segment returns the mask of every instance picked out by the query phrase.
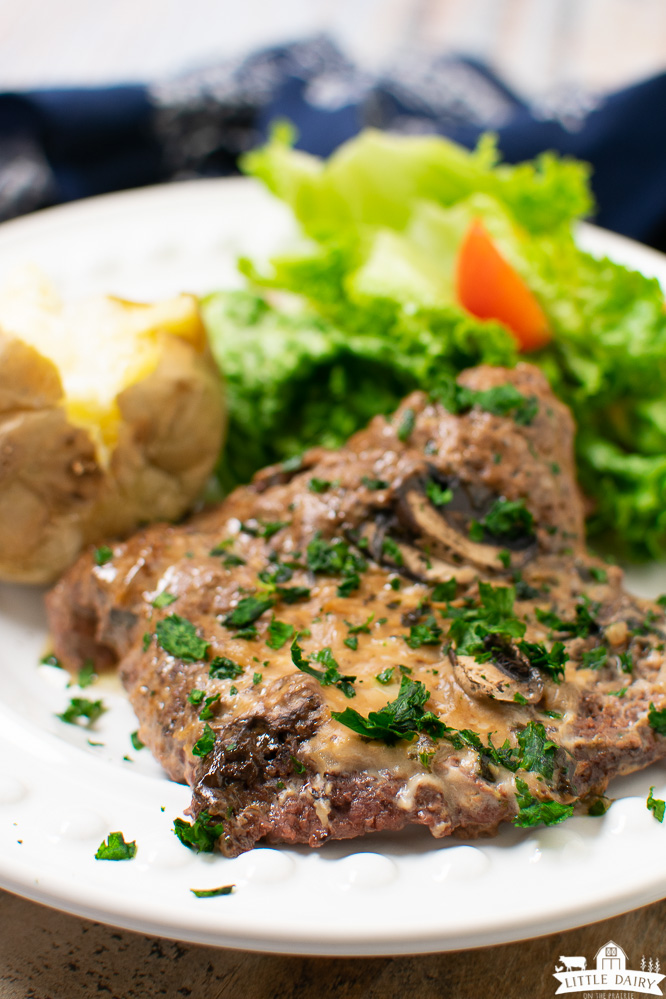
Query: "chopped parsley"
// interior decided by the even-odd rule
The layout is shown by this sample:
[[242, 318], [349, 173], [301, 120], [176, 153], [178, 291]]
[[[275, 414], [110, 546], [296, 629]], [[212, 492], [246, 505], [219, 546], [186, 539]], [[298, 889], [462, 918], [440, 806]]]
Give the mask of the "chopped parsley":
[[363, 476], [361, 481], [364, 486], [371, 491], [377, 491], [389, 488], [389, 483], [384, 480], [375, 478], [371, 478], [367, 476]]
[[224, 832], [224, 822], [216, 823], [207, 811], [202, 811], [194, 822], [190, 823], [180, 818], [174, 820], [174, 833], [183, 844], [189, 848], [198, 852], [212, 852], [216, 841]]
[[415, 427], [416, 418], [414, 410], [408, 407], [404, 412], [399, 426], [397, 432], [398, 439], [404, 443], [408, 441]]
[[203, 732], [200, 738], [194, 743], [192, 750], [193, 755], [200, 757], [206, 757], [212, 750], [215, 743], [215, 734], [213, 730], [207, 722], [205, 722]]
[[261, 682], [263, 678], [263, 674], [259, 672], [255, 672], [253, 673], [253, 677], [252, 679], [253, 685], [257, 685]]
[[508, 638], [522, 638], [526, 628], [526, 624], [513, 616], [513, 607], [515, 599], [515, 587], [494, 587], [490, 584], [479, 581], [478, 587], [480, 600], [479, 606], [456, 608], [449, 606], [448, 613], [453, 620], [447, 636], [455, 642], [458, 651], [464, 654], [472, 654], [483, 650], [484, 639], [490, 635], [499, 635]]
[[418, 732], [425, 732], [433, 738], [440, 738], [446, 730], [445, 726], [434, 713], [425, 711], [423, 706], [431, 695], [424, 684], [403, 675], [399, 694], [396, 699], [377, 711], [371, 711], [366, 718], [354, 709], [348, 708], [341, 712], [332, 712], [332, 717], [339, 722], [365, 738], [384, 741], [388, 745], [393, 745], [400, 740], [412, 740]]
[[145, 632], [142, 637], [142, 648], [144, 652], [147, 650], [151, 643], [153, 636], [151, 632]]
[[258, 534], [266, 539], [270, 539], [275, 534], [282, 529], [290, 525], [291, 522], [275, 521], [273, 522], [269, 522], [263, 523], [258, 533]]
[[227, 538], [217, 544], [214, 548], [209, 551], [209, 556], [220, 556], [224, 554], [234, 543], [234, 538]]
[[449, 411], [458, 414], [466, 413], [474, 406], [492, 414], [501, 416], [510, 415], [518, 425], [530, 425], [539, 411], [538, 399], [534, 396], [527, 397], [509, 383], [478, 391], [459, 385], [455, 381], [451, 381], [438, 391], [438, 398]]
[[630, 674], [633, 672], [633, 660], [631, 651], [627, 651], [618, 655], [618, 659], [622, 672]]
[[155, 609], [161, 609], [170, 605], [176, 601], [177, 597], [167, 591], [163, 591], [155, 597], [151, 604]]
[[516, 777], [516, 798], [519, 808], [519, 812], [513, 820], [514, 825], [521, 828], [542, 825], [548, 826], [560, 823], [573, 815], [573, 805], [567, 805], [551, 800], [544, 801], [531, 796], [527, 783]]
[[203, 707], [199, 714], [199, 720], [206, 721], [214, 716], [214, 713], [211, 706], [220, 700], [220, 693], [219, 693], [206, 697], [204, 701]]
[[92, 700], [85, 698], [73, 697], [65, 710], [61, 713], [56, 715], [59, 719], [68, 724], [75, 724], [82, 719], [86, 727], [90, 727], [107, 710], [101, 700]]
[[236, 638], [249, 641], [255, 640], [258, 636], [257, 628], [253, 625], [249, 626], [244, 628], [239, 628], [235, 635]]
[[392, 666], [385, 668], [376, 675], [376, 678], [378, 682], [384, 685], [389, 684], [392, 680], [395, 668]]
[[311, 477], [308, 484], [308, 489], [312, 492], [319, 494], [324, 493], [335, 484], [331, 481], [315, 477]]
[[113, 550], [107, 546], [100, 546], [94, 550], [94, 561], [99, 566], [106, 564], [113, 558]]
[[230, 568], [245, 565], [246, 563], [245, 559], [233, 553], [229, 553], [223, 558], [222, 563], [225, 568]]
[[[326, 647], [314, 653], [311, 660], [305, 659], [302, 654], [302, 650], [298, 643], [298, 638], [295, 638], [291, 646], [291, 655], [293, 664], [301, 671], [313, 676], [324, 686], [334, 685], [344, 693], [347, 698], [355, 697], [355, 691], [353, 686], [356, 676], [344, 675], [339, 672], [339, 665], [333, 656], [330, 647]], [[315, 661], [326, 667], [322, 670], [311, 666], [310, 661]]]
[[117, 861], [133, 859], [137, 852], [136, 841], [126, 842], [123, 833], [118, 831], [109, 833], [107, 840], [101, 843], [95, 855], [95, 859], [102, 860]]
[[356, 573], [351, 573], [346, 576], [342, 582], [337, 588], [337, 595], [341, 597], [349, 597], [360, 585], [360, 576]]
[[425, 489], [427, 497], [434, 506], [439, 507], [445, 506], [451, 502], [453, 498], [453, 491], [449, 488], [443, 488], [434, 479], [428, 479]]
[[648, 809], [653, 813], [654, 817], [658, 822], [663, 823], [665, 811], [666, 811], [666, 803], [663, 799], [653, 798], [654, 786], [650, 786], [649, 792], [646, 803]]
[[191, 893], [198, 898], [203, 898], [225, 896], [232, 894], [235, 888], [235, 884], [231, 884], [209, 889], [190, 889]]
[[245, 523], [241, 523], [241, 531], [255, 537], [262, 537], [268, 540], [275, 534], [283, 528], [289, 526], [291, 522], [275, 521], [263, 522], [257, 521], [258, 526], [255, 527]]
[[470, 530], [470, 537], [476, 541], [482, 541], [486, 532], [493, 538], [510, 541], [533, 536], [534, 518], [525, 505], [524, 500], [511, 501], [498, 498], [488, 512], [480, 521], [472, 520]]
[[626, 694], [628, 689], [629, 688], [625, 686], [615, 691], [608, 691], [609, 696], [615, 696], [613, 697], [623, 698]]
[[567, 633], [572, 636], [584, 638], [599, 632], [599, 626], [594, 616], [599, 612], [600, 606], [584, 596], [576, 606], [575, 617], [573, 621], [562, 620], [554, 611], [545, 611], [539, 608], [535, 608], [536, 617], [541, 623], [557, 632]]
[[382, 553], [386, 555], [398, 566], [402, 566], [404, 562], [403, 556], [399, 546], [391, 537], [385, 537], [382, 542]]
[[268, 568], [259, 572], [258, 577], [268, 588], [275, 589], [277, 583], [288, 582], [293, 576], [293, 569], [291, 564], [281, 562], [277, 559], [271, 559]]
[[57, 657], [53, 654], [47, 654], [42, 657], [39, 661], [41, 665], [45, 665], [54, 667], [60, 669], [64, 669], [63, 665]]
[[243, 667], [227, 657], [216, 657], [210, 661], [209, 674], [210, 676], [217, 679], [234, 679], [243, 673]]
[[549, 676], [558, 685], [565, 674], [565, 665], [568, 660], [566, 649], [563, 642], [555, 642], [549, 651], [543, 643], [534, 643], [523, 641], [518, 644], [519, 650], [528, 658], [531, 664]]
[[136, 751], [140, 751], [146, 745], [140, 740], [138, 730], [131, 733], [130, 738], [132, 746]]
[[600, 796], [593, 801], [589, 806], [587, 810], [587, 814], [593, 817], [601, 817], [606, 814], [611, 804], [611, 800], [603, 796]]
[[341, 575], [344, 579], [337, 590], [339, 596], [346, 597], [359, 587], [360, 583], [359, 573], [367, 569], [367, 563], [363, 557], [351, 551], [346, 543], [339, 538], [327, 543], [318, 532], [314, 539], [308, 544], [306, 557], [308, 568], [316, 574], [335, 576]]
[[157, 622], [155, 632], [158, 645], [166, 652], [186, 662], [192, 662], [205, 659], [210, 643], [199, 637], [194, 626], [188, 619], [173, 614]]
[[410, 626], [410, 635], [403, 635], [403, 637], [411, 649], [416, 649], [424, 645], [436, 645], [440, 643], [443, 633], [441, 628], [437, 625], [435, 617], [429, 614], [424, 621]]
[[268, 627], [268, 632], [266, 640], [266, 644], [271, 648], [275, 650], [281, 649], [286, 643], [292, 639], [295, 631], [295, 626], [289, 623], [280, 621], [273, 617]]
[[651, 728], [661, 735], [666, 735], [666, 709], [657, 710], [652, 702], [650, 702], [648, 714], [648, 722]]
[[520, 692], [516, 691], [513, 697], [514, 702], [525, 706], [528, 702], [527, 700]]
[[285, 587], [277, 586], [276, 591], [278, 599], [288, 604], [292, 604], [309, 598], [311, 593], [310, 588], [302, 586]]
[[582, 658], [582, 667], [597, 670], [606, 666], [608, 659], [608, 649], [600, 645], [583, 653]]
[[351, 635], [362, 633], [370, 634], [371, 630], [370, 626], [374, 618], [374, 614], [372, 612], [365, 621], [358, 625], [353, 625], [348, 621], [344, 620], [348, 628], [348, 633]]
[[256, 620], [267, 610], [273, 606], [273, 597], [268, 597], [260, 598], [252, 596], [241, 599], [235, 609], [227, 615], [223, 620], [223, 624], [229, 628], [242, 628], [253, 623]]
[[458, 730], [445, 726], [444, 736], [458, 751], [468, 746], [477, 751], [483, 761], [503, 767], [515, 773], [519, 769], [527, 770], [539, 773], [548, 779], [552, 778], [555, 767], [558, 746], [549, 739], [542, 724], [531, 721], [517, 735], [518, 747], [511, 746], [508, 739], [498, 748], [492, 743], [492, 736], [488, 734], [488, 745], [484, 745], [478, 733], [468, 729]]
[[306, 768], [305, 764], [296, 757], [291, 754], [290, 759], [294, 771], [299, 774], [302, 774], [306, 772]]
[[192, 705], [196, 706], [200, 705], [203, 701], [205, 696], [205, 691], [203, 690], [194, 688], [188, 693], [187, 698], [188, 702]]
[[77, 685], [81, 688], [85, 688], [93, 684], [97, 678], [92, 661], [87, 660], [79, 671], [77, 677]]
[[370, 625], [375, 615], [371, 613], [365, 621], [358, 625], [352, 625], [351, 622], [345, 620], [348, 630], [348, 635], [344, 640], [344, 644], [355, 652], [358, 648], [358, 633], [371, 633]]
[[431, 595], [431, 600], [434, 602], [448, 602], [456, 597], [457, 589], [457, 582], [455, 578], [453, 578], [445, 582], [438, 583], [433, 589]]
[[552, 779], [555, 766], [555, 754], [558, 748], [557, 744], [549, 739], [542, 723], [531, 722], [517, 734], [517, 740], [521, 751], [520, 768], [541, 774], [548, 780]]
[[519, 600], [532, 600], [542, 596], [541, 591], [524, 581], [520, 571], [516, 571], [512, 574], [516, 592], [516, 598]]
[[608, 583], [608, 574], [606, 570], [598, 567], [590, 566], [589, 571], [590, 576], [598, 583]]

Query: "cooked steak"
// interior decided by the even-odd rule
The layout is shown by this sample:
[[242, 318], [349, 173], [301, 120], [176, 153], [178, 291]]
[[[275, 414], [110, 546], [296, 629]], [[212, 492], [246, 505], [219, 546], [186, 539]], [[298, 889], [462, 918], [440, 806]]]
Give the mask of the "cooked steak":
[[485, 367], [466, 371], [445, 405], [418, 392], [408, 397], [391, 419], [379, 417], [338, 451], [312, 450], [301, 460], [265, 470], [215, 509], [181, 526], [156, 525], [113, 547], [113, 557], [101, 565], [88, 553], [69, 571], [47, 598], [56, 654], [73, 670], [90, 656], [99, 664], [116, 663], [140, 723], [140, 736], [173, 779], [193, 786], [192, 815], [228, 856], [249, 848], [259, 840], [311, 844], [421, 822], [436, 836], [493, 834], [504, 819], [523, 825], [555, 822], [597, 801], [612, 776], [636, 770], [666, 755], [660, 711], [666, 704], [661, 608], [625, 594], [620, 570], [588, 555], [584, 549], [582, 500], [576, 486], [572, 455], [573, 423], [536, 368], [520, 364], [514, 371]]

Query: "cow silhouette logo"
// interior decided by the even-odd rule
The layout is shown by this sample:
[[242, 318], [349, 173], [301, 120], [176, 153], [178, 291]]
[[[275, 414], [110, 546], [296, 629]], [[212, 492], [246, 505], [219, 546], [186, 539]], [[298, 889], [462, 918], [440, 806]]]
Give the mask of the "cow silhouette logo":
[[660, 984], [665, 976], [660, 973], [660, 959], [641, 955], [640, 970], [632, 970], [628, 965], [629, 959], [624, 949], [612, 939], [597, 950], [595, 957], [596, 968], [588, 966], [587, 957], [580, 955], [570, 956], [560, 955], [553, 976], [560, 983], [555, 995], [576, 993], [613, 992], [632, 992], [636, 994], [663, 996]]
[[579, 970], [583, 971], [586, 970], [587, 962], [585, 957], [578, 956], [574, 957], [566, 957], [561, 955], [560, 960], [563, 966], [562, 970], [566, 970], [568, 972], [575, 970]]

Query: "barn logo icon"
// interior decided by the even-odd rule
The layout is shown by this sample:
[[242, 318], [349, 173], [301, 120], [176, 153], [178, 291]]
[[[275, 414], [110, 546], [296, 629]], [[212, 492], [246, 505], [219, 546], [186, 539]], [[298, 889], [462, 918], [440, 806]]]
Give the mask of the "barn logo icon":
[[660, 984], [665, 976], [660, 972], [660, 958], [641, 956], [639, 971], [629, 968], [627, 954], [621, 946], [610, 940], [597, 951], [594, 960], [596, 967], [589, 967], [586, 957], [578, 955], [574, 956], [560, 955], [555, 967], [554, 976], [560, 984], [555, 994], [587, 993], [600, 992], [616, 994], [619, 999], [622, 993], [628, 993], [663, 996]]

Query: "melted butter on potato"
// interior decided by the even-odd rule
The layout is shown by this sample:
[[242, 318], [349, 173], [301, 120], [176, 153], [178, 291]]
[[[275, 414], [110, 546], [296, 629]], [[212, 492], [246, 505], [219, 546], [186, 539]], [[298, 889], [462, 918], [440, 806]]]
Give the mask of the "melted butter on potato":
[[38, 271], [22, 271], [0, 294], [0, 579], [48, 583], [64, 570], [86, 544], [130, 533], [140, 522], [181, 517], [200, 492], [219, 454], [223, 436], [224, 410], [220, 378], [209, 350], [195, 297], [186, 294], [155, 304], [134, 303], [107, 296], [64, 304], [48, 281]]
[[100, 462], [107, 466], [112, 448], [116, 445], [122, 418], [116, 399], [121, 391], [147, 377], [159, 364], [165, 335], [181, 337], [201, 351], [205, 346], [205, 333], [194, 296], [184, 294], [157, 304], [134, 303], [113, 297], [97, 297], [64, 304], [48, 280], [36, 270], [26, 268], [0, 295], [0, 327], [6, 332], [33, 346], [39, 353], [53, 362], [59, 373], [64, 395], [63, 403], [70, 422], [87, 430], [96, 445]]

